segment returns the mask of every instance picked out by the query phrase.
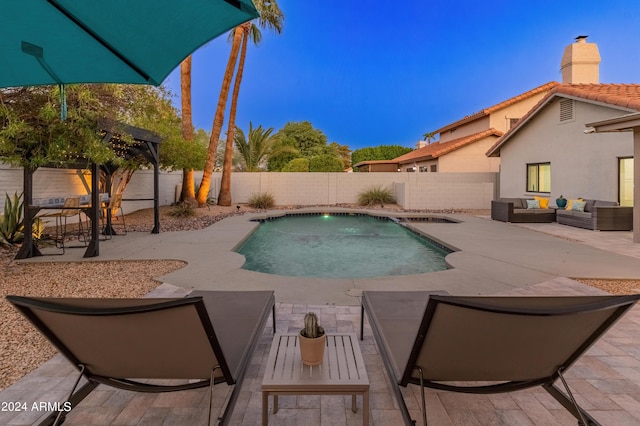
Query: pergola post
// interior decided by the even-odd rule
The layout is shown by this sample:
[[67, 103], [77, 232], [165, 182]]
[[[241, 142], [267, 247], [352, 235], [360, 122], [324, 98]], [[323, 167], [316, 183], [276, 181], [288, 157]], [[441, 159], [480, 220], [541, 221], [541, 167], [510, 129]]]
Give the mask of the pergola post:
[[587, 129], [585, 133], [597, 132], [595, 133], [606, 132], [618, 132], [631, 131], [633, 132], [634, 184], [634, 189], [633, 194], [634, 198], [633, 207], [633, 243], [640, 243], [640, 149], [640, 113], [633, 113], [607, 120], [586, 124]]
[[633, 209], [634, 207], [633, 224], [633, 241], [636, 243], [640, 243], [640, 162], [640, 127], [635, 127], [633, 131], [634, 137], [634, 202]]

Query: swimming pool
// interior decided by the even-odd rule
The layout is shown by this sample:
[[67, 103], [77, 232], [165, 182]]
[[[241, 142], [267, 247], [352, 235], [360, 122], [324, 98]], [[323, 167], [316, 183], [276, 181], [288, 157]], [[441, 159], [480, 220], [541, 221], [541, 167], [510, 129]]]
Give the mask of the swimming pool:
[[448, 269], [444, 257], [451, 251], [420, 236], [390, 219], [358, 214], [316, 214], [312, 215], [290, 215], [263, 221], [258, 228], [236, 251], [246, 257], [243, 269], [285, 276], [336, 278], [357, 278], [417, 274]]

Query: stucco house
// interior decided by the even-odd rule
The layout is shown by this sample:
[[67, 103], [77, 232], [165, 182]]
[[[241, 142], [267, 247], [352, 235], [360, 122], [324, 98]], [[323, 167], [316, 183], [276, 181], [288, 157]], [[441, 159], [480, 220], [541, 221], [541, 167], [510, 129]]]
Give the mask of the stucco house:
[[554, 87], [556, 83], [550, 82], [458, 120], [432, 132], [439, 135], [439, 140], [428, 144], [424, 143], [420, 144], [417, 149], [395, 159], [399, 171], [420, 172], [497, 172], [499, 168], [499, 159], [485, 156], [486, 152], [496, 141], [500, 137], [535, 105]]
[[590, 133], [585, 124], [616, 118], [622, 115], [640, 111], [640, 84], [598, 84], [599, 57], [595, 44], [586, 42], [586, 37], [579, 37], [575, 43], [567, 47], [562, 63], [563, 83], [556, 83], [540, 102], [499, 139], [487, 152], [488, 157], [500, 158], [499, 193], [501, 197], [531, 197], [535, 195], [549, 197], [552, 205], [560, 195], [570, 199], [580, 197], [610, 201], [617, 201], [622, 205], [633, 206], [633, 168], [634, 145], [632, 132], [612, 133]]

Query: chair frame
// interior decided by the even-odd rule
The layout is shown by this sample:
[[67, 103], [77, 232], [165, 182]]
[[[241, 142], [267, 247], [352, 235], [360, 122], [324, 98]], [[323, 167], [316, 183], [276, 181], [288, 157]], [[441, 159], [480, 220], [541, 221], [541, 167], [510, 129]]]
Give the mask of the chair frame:
[[[67, 399], [73, 409], [101, 383], [119, 389], [138, 392], [170, 392], [210, 387], [209, 416], [210, 422], [214, 384], [225, 383], [230, 386], [235, 385], [226, 405], [224, 413], [217, 419], [222, 424], [227, 424], [232, 410], [238, 397], [241, 382], [258, 340], [254, 340], [248, 350], [246, 358], [240, 368], [240, 374], [234, 378], [226, 360], [202, 296], [171, 299], [161, 299], [157, 302], [138, 306], [107, 308], [100, 308], [73, 306], [56, 303], [54, 298], [48, 300], [17, 296], [6, 296], [7, 300], [15, 306], [25, 317], [29, 319], [42, 334], [79, 370], [79, 375]], [[78, 358], [34, 312], [34, 310], [42, 310], [62, 314], [88, 316], [114, 316], [155, 312], [190, 305], [194, 307], [200, 320], [218, 364], [212, 365], [210, 378], [176, 385], [161, 385], [141, 382], [124, 378], [100, 376], [91, 372], [91, 368]], [[40, 426], [61, 424], [67, 413], [60, 411], [51, 414], [41, 422]], [[260, 319], [260, 324], [264, 324], [269, 314], [273, 316], [273, 328], [275, 333], [275, 300], [272, 293], [269, 303], [270, 307]], [[83, 376], [88, 381], [76, 391], [78, 385]], [[223, 375], [217, 378], [213, 375], [218, 369]], [[139, 299], [146, 301], [154, 299]]]
[[[386, 349], [384, 335], [373, 320], [370, 322], [374, 338], [379, 349], [397, 400], [399, 404], [406, 424], [414, 425], [399, 387], [405, 387], [410, 383], [420, 386], [422, 398], [422, 411], [423, 424], [427, 425], [424, 391], [425, 387], [441, 390], [464, 393], [485, 394], [508, 392], [539, 386], [543, 388], [578, 420], [579, 425], [600, 425], [597, 421], [577, 404], [564, 378], [564, 372], [583, 354], [640, 299], [640, 295], [610, 296], [606, 299], [596, 300], [601, 296], [593, 296], [593, 303], [565, 308], [534, 308], [495, 306], [482, 301], [483, 297], [461, 297], [436, 295], [424, 293], [428, 300], [407, 364], [400, 379], [396, 380], [393, 357]], [[488, 385], [469, 385], [461, 386], [430, 380], [424, 376], [420, 367], [415, 364], [428, 332], [439, 304], [447, 304], [459, 307], [472, 309], [482, 312], [490, 312], [517, 315], [540, 316], [568, 315], [615, 307], [614, 311], [562, 364], [552, 376], [522, 381], [509, 381]], [[361, 340], [363, 336], [362, 324], [365, 310], [372, 320], [371, 307], [366, 293], [383, 293], [381, 292], [364, 292], [362, 297]], [[558, 379], [563, 383], [566, 393], [561, 390], [554, 384]], [[419, 377], [414, 376], [415, 369], [419, 371]]]

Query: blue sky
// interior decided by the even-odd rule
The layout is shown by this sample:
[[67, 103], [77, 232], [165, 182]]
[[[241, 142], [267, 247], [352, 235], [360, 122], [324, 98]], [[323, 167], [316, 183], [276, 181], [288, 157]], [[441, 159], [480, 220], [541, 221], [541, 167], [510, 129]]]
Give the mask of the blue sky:
[[[413, 147], [423, 134], [550, 81], [561, 81], [560, 62], [565, 47], [579, 35], [589, 35], [588, 41], [597, 43], [601, 54], [600, 79], [601, 83], [640, 83], [640, 4], [637, 0], [567, 1], [530, 0], [510, 1], [438, 1], [416, 0], [398, 1], [277, 0], [285, 15], [284, 32], [279, 36], [264, 29], [260, 46], [249, 45], [238, 110], [237, 125], [246, 130], [250, 122], [277, 130], [289, 121], [309, 121], [334, 141], [354, 149], [385, 144], [396, 144]], [[195, 126], [210, 131], [230, 45], [225, 34], [193, 53], [193, 109]], [[174, 93], [179, 94], [179, 73], [176, 69], [165, 82]]]

